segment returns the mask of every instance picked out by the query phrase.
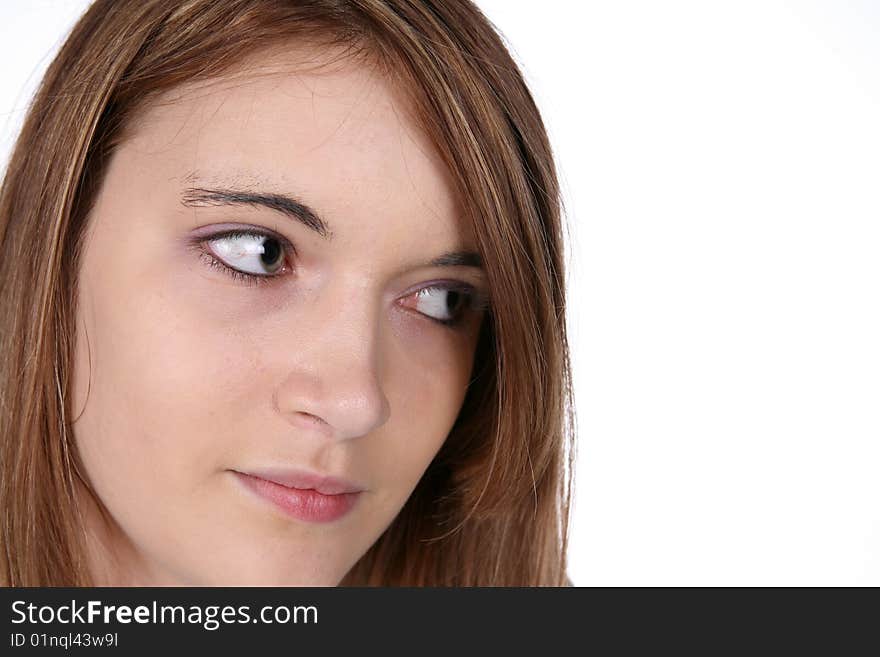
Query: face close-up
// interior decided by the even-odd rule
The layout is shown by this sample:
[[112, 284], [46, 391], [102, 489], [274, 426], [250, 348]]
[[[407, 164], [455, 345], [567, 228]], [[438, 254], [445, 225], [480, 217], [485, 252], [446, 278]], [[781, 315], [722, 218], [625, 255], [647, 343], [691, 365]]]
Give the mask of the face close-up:
[[229, 77], [177, 87], [137, 113], [109, 162], [88, 221], [79, 268], [72, 414], [76, 447], [93, 491], [109, 512], [106, 524], [85, 495], [90, 561], [98, 584], [163, 585], [336, 585], [395, 518], [445, 440], [458, 415], [470, 378], [487, 289], [472, 228], [463, 218], [450, 175], [404, 99], [376, 68], [349, 60], [322, 67], [301, 66], [308, 53], [291, 51], [258, 57], [259, 67], [232, 71]]

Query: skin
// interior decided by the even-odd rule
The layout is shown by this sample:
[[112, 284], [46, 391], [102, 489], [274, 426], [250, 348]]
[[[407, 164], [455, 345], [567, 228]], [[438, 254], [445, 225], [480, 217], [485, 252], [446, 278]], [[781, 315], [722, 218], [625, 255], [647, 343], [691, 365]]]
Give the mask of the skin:
[[[90, 566], [98, 585], [336, 585], [395, 518], [447, 436], [459, 412], [470, 377], [482, 313], [468, 307], [454, 328], [433, 321], [449, 293], [414, 294], [428, 282], [458, 282], [486, 291], [483, 271], [471, 266], [425, 266], [448, 251], [476, 251], [473, 233], [461, 215], [450, 179], [428, 139], [409, 117], [405, 101], [369, 65], [348, 61], [320, 67], [302, 67], [304, 53], [287, 50], [222, 79], [179, 87], [140, 114], [113, 156], [90, 217], [80, 269], [74, 390], [74, 436], [88, 480], [108, 513], [106, 519], [82, 489]], [[353, 510], [338, 520], [320, 523], [295, 519], [244, 486], [233, 472], [283, 466], [345, 478], [364, 487]], [[253, 229], [289, 240], [296, 250], [277, 278], [256, 287], [210, 267], [198, 241], [229, 227]], [[264, 207], [181, 202], [191, 187], [292, 195], [318, 213], [330, 230], [325, 238], [284, 214]], [[260, 258], [226, 262], [253, 272]]]

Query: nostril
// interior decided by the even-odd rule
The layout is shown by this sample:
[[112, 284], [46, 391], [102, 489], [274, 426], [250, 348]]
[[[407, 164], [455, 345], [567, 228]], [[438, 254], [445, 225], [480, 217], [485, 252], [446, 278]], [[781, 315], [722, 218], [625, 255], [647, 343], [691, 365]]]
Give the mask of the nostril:
[[288, 418], [292, 425], [296, 427], [305, 434], [312, 434], [330, 437], [333, 433], [330, 425], [319, 416], [303, 411], [293, 413], [293, 415]]
[[317, 425], [322, 425], [327, 423], [324, 420], [317, 416], [310, 413], [304, 412], [297, 412], [297, 417], [303, 421], [307, 423]]

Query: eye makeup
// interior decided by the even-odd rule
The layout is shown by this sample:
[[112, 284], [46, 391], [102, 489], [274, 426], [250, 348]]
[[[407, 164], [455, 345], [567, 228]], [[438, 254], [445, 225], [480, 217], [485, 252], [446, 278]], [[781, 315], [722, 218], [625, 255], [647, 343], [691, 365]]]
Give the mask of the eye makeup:
[[[209, 266], [227, 274], [234, 279], [253, 286], [270, 283], [293, 269], [290, 263], [296, 253], [292, 244], [284, 238], [262, 231], [237, 229], [218, 233], [198, 242], [201, 257]], [[241, 258], [248, 255], [259, 258], [261, 265], [270, 265], [280, 260], [279, 268], [273, 271], [262, 273], [244, 271], [229, 264], [226, 258]], [[246, 246], [236, 249], [234, 243], [237, 241]], [[210, 247], [211, 243], [219, 246]]]
[[[236, 228], [217, 231], [212, 234], [193, 236], [190, 245], [202, 262], [232, 279], [249, 287], [259, 287], [275, 284], [295, 270], [296, 249], [289, 240], [271, 231], [253, 228]], [[416, 299], [416, 307], [420, 301], [427, 300], [428, 308], [451, 316], [439, 317], [402, 302], [403, 307], [414, 312], [431, 321], [446, 327], [455, 328], [461, 325], [469, 313], [479, 313], [488, 307], [487, 295], [481, 290], [463, 281], [439, 280], [426, 283], [406, 293], [400, 300]], [[266, 258], [270, 264], [281, 258], [281, 265], [276, 271], [259, 274], [238, 269], [224, 259], [231, 255], [240, 258], [246, 255], [259, 257], [262, 266]], [[430, 298], [432, 294], [449, 294], [446, 305]], [[250, 244], [242, 248], [236, 248], [230, 244], [236, 241]]]
[[[453, 327], [461, 325], [469, 313], [479, 313], [488, 307], [488, 299], [482, 291], [469, 284], [460, 281], [442, 280], [422, 284], [416, 289], [405, 294], [402, 299], [407, 300], [414, 299], [415, 306], [408, 304], [402, 304], [406, 308], [425, 316], [438, 324]], [[427, 304], [432, 310], [444, 313], [452, 313], [450, 317], [439, 317], [418, 309], [419, 302], [427, 299]], [[429, 297], [431, 293], [440, 294], [445, 293], [449, 295], [445, 304]]]

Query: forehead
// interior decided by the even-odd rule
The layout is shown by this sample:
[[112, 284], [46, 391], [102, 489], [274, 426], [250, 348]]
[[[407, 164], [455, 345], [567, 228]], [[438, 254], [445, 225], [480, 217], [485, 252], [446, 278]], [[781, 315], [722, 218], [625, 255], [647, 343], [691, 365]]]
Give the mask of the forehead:
[[257, 55], [221, 78], [183, 85], [155, 99], [136, 117], [121, 148], [140, 160], [145, 175], [161, 176], [163, 183], [185, 185], [195, 174], [200, 180], [295, 193], [320, 210], [331, 225], [344, 225], [347, 229], [339, 237], [354, 236], [359, 229], [374, 230], [376, 225], [350, 219], [381, 215], [389, 229], [417, 229], [425, 237], [447, 237], [454, 231], [466, 243], [472, 235], [468, 222], [463, 220], [451, 176], [427, 134], [413, 118], [412, 105], [378, 68], [364, 61], [301, 49], [290, 49]]

